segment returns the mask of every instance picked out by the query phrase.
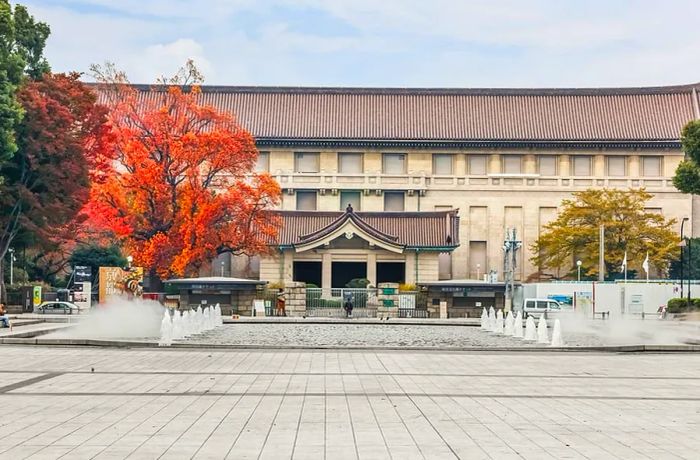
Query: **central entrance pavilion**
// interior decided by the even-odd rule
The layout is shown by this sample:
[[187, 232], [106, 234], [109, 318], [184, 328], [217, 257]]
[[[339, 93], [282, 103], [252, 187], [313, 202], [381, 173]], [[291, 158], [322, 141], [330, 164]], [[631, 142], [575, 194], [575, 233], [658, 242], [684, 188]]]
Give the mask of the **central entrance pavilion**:
[[260, 258], [260, 278], [272, 282], [285, 282], [298, 281], [324, 288], [345, 287], [351, 280], [360, 278], [369, 280], [372, 285], [385, 282], [415, 284], [419, 282], [439, 280], [439, 254], [451, 252], [459, 246], [459, 218], [456, 210], [433, 212], [356, 212], [349, 205], [344, 212], [292, 211], [278, 211], [281, 222], [275, 253]]

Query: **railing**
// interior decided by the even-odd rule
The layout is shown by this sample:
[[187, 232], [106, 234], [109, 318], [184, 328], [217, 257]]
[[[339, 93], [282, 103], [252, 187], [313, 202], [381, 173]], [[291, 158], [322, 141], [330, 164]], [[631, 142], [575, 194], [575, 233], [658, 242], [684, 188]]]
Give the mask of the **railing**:
[[379, 304], [378, 297], [378, 292], [376, 288], [307, 288], [306, 293], [306, 312], [308, 317], [324, 317], [341, 318], [349, 316], [345, 308], [347, 302], [352, 306], [352, 317], [359, 318], [376, 317]]
[[306, 288], [306, 305], [307, 311], [311, 309], [337, 308], [342, 309], [347, 301], [352, 304], [353, 310], [363, 308], [375, 309], [379, 306], [378, 296], [378, 292], [376, 288], [362, 289], [364, 288]]
[[430, 313], [427, 309], [417, 308], [399, 308], [398, 310], [399, 318], [430, 318]]

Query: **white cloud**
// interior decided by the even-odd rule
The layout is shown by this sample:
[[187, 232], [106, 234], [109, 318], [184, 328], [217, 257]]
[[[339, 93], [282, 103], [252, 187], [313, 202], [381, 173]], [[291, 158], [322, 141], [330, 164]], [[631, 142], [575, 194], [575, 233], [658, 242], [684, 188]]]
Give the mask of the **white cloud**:
[[665, 84], [700, 81], [700, 56], [696, 34], [700, 12], [690, 0], [653, 1], [556, 0], [429, 0], [212, 0], [203, 3], [179, 0], [73, 0], [62, 5], [40, 0], [28, 4], [31, 12], [53, 26], [47, 54], [56, 70], [86, 70], [90, 63], [112, 60], [127, 72], [133, 82], [150, 82], [160, 75], [173, 73], [188, 58], [194, 58], [205, 74], [207, 84], [226, 84], [486, 86], [607, 86]]

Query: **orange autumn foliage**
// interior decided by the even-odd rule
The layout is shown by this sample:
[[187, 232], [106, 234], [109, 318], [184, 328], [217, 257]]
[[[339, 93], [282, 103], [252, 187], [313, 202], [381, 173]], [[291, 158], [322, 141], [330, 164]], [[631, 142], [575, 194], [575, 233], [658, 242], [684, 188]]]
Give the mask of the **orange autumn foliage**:
[[113, 74], [103, 79], [100, 94], [108, 107], [113, 146], [109, 160], [113, 166], [112, 172], [94, 183], [91, 200], [86, 210], [93, 226], [104, 226], [123, 239], [136, 264], [155, 271], [161, 277], [195, 275], [219, 253], [258, 254], [266, 252], [277, 231], [277, 221], [268, 211], [279, 203], [280, 189], [275, 180], [267, 174], [254, 174], [253, 170], [258, 155], [252, 135], [238, 124], [233, 116], [203, 103], [200, 87], [181, 81], [153, 87], [149, 92], [134, 88], [119, 74]]

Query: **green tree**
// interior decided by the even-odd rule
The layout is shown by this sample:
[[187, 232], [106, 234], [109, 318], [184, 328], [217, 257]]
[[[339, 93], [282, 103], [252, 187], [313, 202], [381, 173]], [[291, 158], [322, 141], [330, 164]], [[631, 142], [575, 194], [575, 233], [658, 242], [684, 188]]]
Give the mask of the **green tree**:
[[643, 273], [642, 264], [648, 251], [651, 266], [663, 273], [667, 272], [670, 262], [677, 257], [679, 238], [671, 227], [676, 223], [675, 219], [667, 220], [659, 213], [647, 211], [644, 207], [653, 196], [643, 189], [631, 189], [627, 191], [615, 189], [591, 189], [574, 193], [572, 199], [563, 200], [557, 219], [544, 226], [544, 231], [531, 247], [535, 256], [530, 260], [540, 268], [540, 273], [550, 272], [555, 278], [574, 277], [576, 273], [576, 260], [582, 260], [582, 276], [598, 276], [599, 228], [601, 224], [605, 226], [605, 270], [608, 278], [614, 278], [620, 271], [626, 250], [628, 274]]
[[100, 267], [123, 267], [127, 266], [127, 260], [124, 256], [119, 247], [115, 245], [111, 245], [103, 246], [95, 244], [87, 244], [76, 247], [69, 258], [69, 262], [72, 267], [79, 266], [91, 266], [93, 278], [97, 276]]
[[[689, 254], [687, 244], [683, 249], [683, 278], [688, 279], [689, 275], [688, 271], [690, 270], [690, 278], [694, 280], [700, 279], [700, 238], [692, 238], [690, 241], [690, 250], [691, 256], [689, 264]], [[671, 262], [669, 274], [670, 278], [675, 279], [681, 279], [681, 270], [680, 247], [677, 251], [677, 258]]]
[[684, 193], [695, 194], [700, 194], [700, 120], [693, 120], [684, 126], [681, 133], [681, 143], [683, 151], [686, 155], [686, 159], [679, 164], [673, 179], [673, 183], [676, 188]]
[[12, 156], [17, 149], [15, 131], [22, 117], [22, 107], [15, 97], [16, 90], [25, 77], [37, 79], [50, 70], [47, 62], [43, 56], [45, 44], [50, 32], [49, 26], [42, 22], [36, 22], [23, 5], [16, 5], [13, 9], [8, 0], [0, 0], [0, 163]]

